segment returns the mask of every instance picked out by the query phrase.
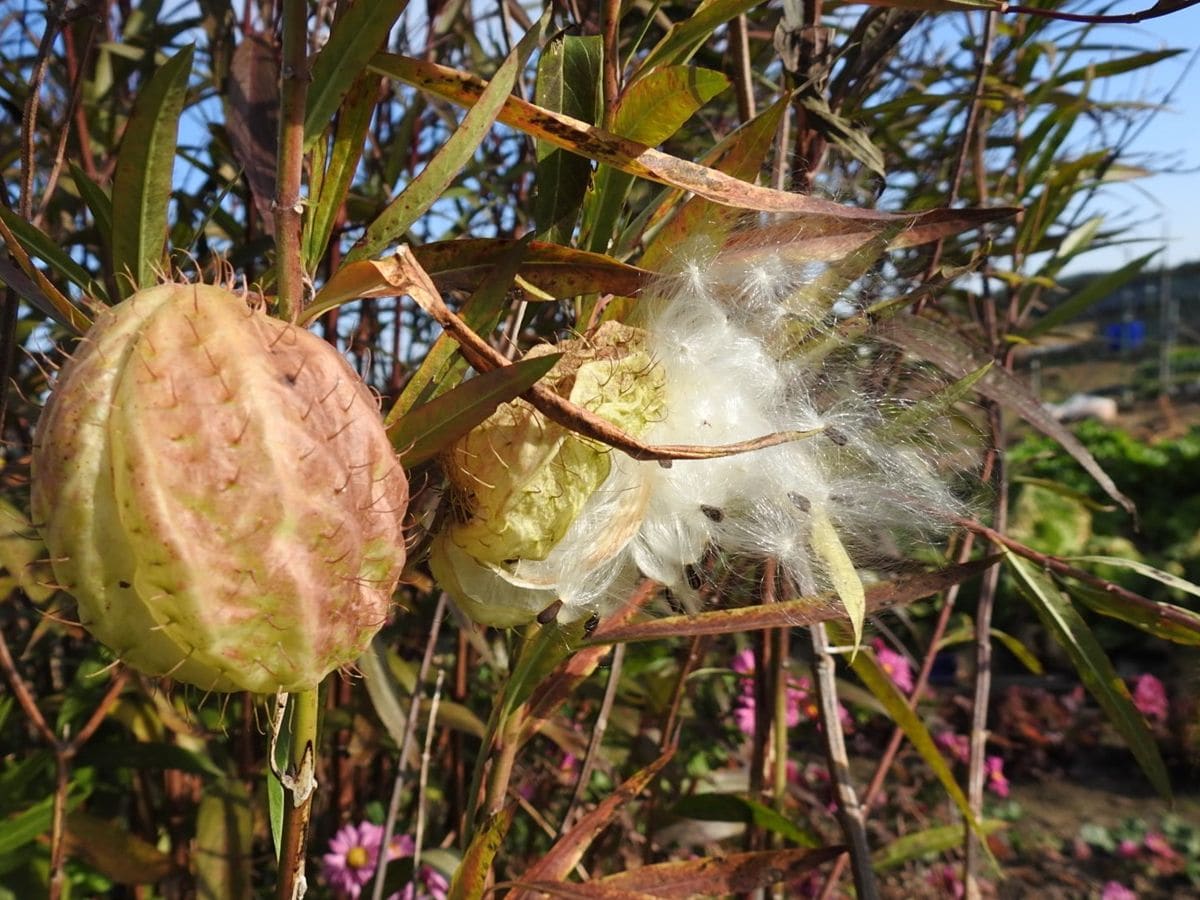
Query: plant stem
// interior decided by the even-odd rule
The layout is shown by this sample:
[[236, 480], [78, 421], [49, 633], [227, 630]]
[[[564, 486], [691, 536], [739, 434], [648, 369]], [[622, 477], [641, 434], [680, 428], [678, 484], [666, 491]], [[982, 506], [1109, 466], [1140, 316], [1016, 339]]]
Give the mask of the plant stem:
[[308, 830], [313, 796], [316, 786], [315, 776], [316, 754], [318, 743], [318, 722], [319, 688], [293, 694], [291, 740], [288, 775], [295, 781], [285, 785], [285, 804], [280, 847], [279, 876], [276, 889], [276, 900], [300, 900], [306, 889], [305, 867]]
[[[405, 783], [405, 772], [409, 753], [415, 734], [420, 712], [422, 689], [431, 666], [448, 600], [446, 593], [441, 591], [434, 613], [422, 660], [414, 683], [408, 714], [398, 753], [396, 774], [385, 820], [382, 847], [388, 847], [394, 834]], [[382, 900], [388, 861], [388, 853], [379, 853], [371, 900]], [[429, 729], [431, 733], [435, 723], [436, 704], [430, 713]], [[439, 674], [439, 692], [441, 683]]]
[[294, 322], [303, 307], [305, 274], [301, 254], [301, 229], [302, 217], [301, 190], [303, 163], [305, 107], [310, 74], [307, 59], [307, 0], [284, 0], [279, 133], [276, 190], [274, 209], [278, 310], [280, 317]]
[[824, 623], [818, 623], [811, 628], [813, 655], [813, 679], [817, 694], [830, 774], [837, 799], [837, 815], [849, 847], [850, 860], [857, 896], [861, 900], [870, 900], [880, 897], [871, 864], [871, 856], [866, 832], [864, 811], [860, 805], [852, 783], [848, 759], [841, 722], [835, 676], [835, 668]]

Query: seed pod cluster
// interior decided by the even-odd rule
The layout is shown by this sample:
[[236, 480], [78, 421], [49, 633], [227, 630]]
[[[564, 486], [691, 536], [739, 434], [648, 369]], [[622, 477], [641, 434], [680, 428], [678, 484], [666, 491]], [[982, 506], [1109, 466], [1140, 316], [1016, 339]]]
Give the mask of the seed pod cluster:
[[334, 348], [314, 335], [250, 307], [244, 298], [214, 286], [166, 284], [137, 294], [101, 314], [63, 370], [38, 427], [33, 465], [32, 509], [53, 558], [56, 580], [76, 597], [81, 623], [129, 665], [209, 690], [292, 691], [311, 689], [329, 672], [354, 661], [382, 625], [405, 558], [402, 523], [408, 500], [407, 481], [382, 426], [373, 396]]

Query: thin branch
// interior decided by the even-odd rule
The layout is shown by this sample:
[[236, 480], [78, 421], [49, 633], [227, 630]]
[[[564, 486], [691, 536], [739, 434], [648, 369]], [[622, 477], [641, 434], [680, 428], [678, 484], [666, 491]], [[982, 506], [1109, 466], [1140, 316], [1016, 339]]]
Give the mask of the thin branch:
[[279, 139], [276, 196], [274, 202], [276, 261], [279, 313], [286, 320], [295, 321], [304, 304], [305, 276], [301, 252], [302, 202], [301, 193], [304, 147], [304, 124], [307, 90], [311, 77], [307, 57], [307, 0], [284, 0]]
[[819, 623], [811, 628], [813, 654], [813, 678], [817, 693], [826, 752], [829, 760], [830, 774], [837, 798], [838, 818], [849, 846], [850, 862], [858, 900], [877, 900], [879, 894], [871, 864], [871, 858], [865, 825], [865, 817], [853, 787], [841, 723], [834, 665], [824, 623]]
[[568, 807], [561, 821], [558, 832], [559, 838], [570, 828], [589, 784], [606, 731], [609, 718], [619, 685], [625, 652], [625, 645], [617, 645], [614, 649], [604, 695], [593, 728], [587, 751], [579, 770], [577, 781]]
[[749, 40], [746, 14], [737, 15], [730, 23], [729, 38], [731, 51], [733, 56], [734, 80], [738, 110], [739, 120], [745, 124], [756, 116], [756, 107], [753, 89], [753, 72], [750, 59]]
[[53, 747], [58, 747], [59, 740], [47, 723], [36, 703], [24, 680], [17, 671], [6, 639], [0, 630], [0, 669], [2, 669], [14, 696], [22, 710], [38, 732]]
[[603, 101], [603, 121], [605, 128], [611, 129], [620, 97], [619, 29], [621, 5], [620, 0], [605, 0], [602, 13], [603, 19], [603, 68], [602, 79]]
[[[419, 894], [417, 886], [420, 867], [426, 815], [426, 795], [428, 774], [433, 738], [436, 731], [437, 716], [444, 682], [445, 671], [439, 668], [431, 702], [419, 774], [417, 814], [414, 831], [413, 870], [413, 886], [414, 896]], [[386, 849], [391, 841], [382, 845], [380, 853], [386, 856]]]
[[1096, 24], [1134, 24], [1172, 14], [1196, 5], [1200, 0], [1159, 0], [1152, 7], [1129, 14], [1095, 14], [1075, 13], [1054, 9], [1030, 7], [1001, 3], [998, 7], [998, 12], [1006, 14], [1017, 14], [1063, 21]]
[[[980, 57], [960, 143], [955, 159], [946, 203], [947, 207], [953, 206], [958, 200], [963, 175], [972, 142], [978, 138], [978, 144], [985, 140], [985, 135], [975, 135], [975, 129], [982, 104], [987, 74], [991, 67], [997, 18], [995, 11], [986, 14]], [[932, 278], [940, 262], [944, 246], [944, 238], [938, 238], [925, 269], [924, 281]], [[918, 312], [926, 301], [922, 298], [915, 307]]]
[[[63, 166], [68, 138], [71, 134], [70, 123], [82, 109], [80, 101], [84, 84], [82, 68], [90, 58], [99, 26], [99, 20], [93, 16], [88, 30], [79, 66], [80, 71], [74, 78], [70, 97], [64, 115], [64, 120], [55, 149], [53, 162], [42, 191], [42, 196], [38, 211], [31, 221], [36, 226], [40, 227], [53, 195]], [[70, 30], [66, 29], [63, 36], [70, 35]], [[86, 126], [86, 115], [80, 117]]]
[[[394, 832], [405, 781], [404, 774], [410, 746], [415, 736], [416, 724], [419, 716], [422, 687], [429, 672], [448, 601], [446, 593], [441, 591], [434, 613], [421, 663], [414, 683], [408, 715], [399, 750], [396, 775], [384, 825], [381, 847], [388, 847]], [[388, 860], [386, 852], [381, 852], [378, 857], [375, 879], [372, 891], [372, 900], [382, 900]]]

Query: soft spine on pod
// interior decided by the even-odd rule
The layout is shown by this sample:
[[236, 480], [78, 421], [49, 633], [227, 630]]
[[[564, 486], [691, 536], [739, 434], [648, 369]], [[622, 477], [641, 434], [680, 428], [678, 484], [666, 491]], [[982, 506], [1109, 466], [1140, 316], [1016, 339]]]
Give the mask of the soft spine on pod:
[[[563, 531], [561, 509], [526, 524], [527, 530], [554, 520], [540, 532], [551, 546], [535, 555], [513, 554], [503, 561], [485, 558], [456, 538], [453, 527], [435, 537], [434, 572], [480, 623], [518, 625], [558, 600], [564, 620], [603, 612], [625, 595], [639, 572], [666, 585], [686, 605], [696, 597], [700, 566], [711, 547], [735, 555], [777, 558], [785, 575], [804, 593], [833, 588], [849, 611], [862, 604], [862, 589], [852, 558], [886, 530], [919, 534], [940, 526], [961, 508], [938, 470], [936, 453], [880, 432], [886, 422], [879, 403], [856, 393], [822, 355], [804, 356], [804, 336], [827, 335], [824, 325], [838, 297], [811, 299], [802, 288], [813, 279], [812, 264], [790, 261], [785, 252], [759, 247], [752, 253], [722, 254], [646, 291], [639, 302], [646, 313], [640, 343], [653, 362], [637, 369], [656, 385], [654, 410], [640, 436], [649, 443], [718, 445], [743, 441], [774, 432], [819, 430], [817, 437], [711, 460], [677, 460], [668, 468], [610, 453], [606, 479], [569, 510], [570, 525]], [[494, 449], [499, 469], [522, 452]]]
[[373, 396], [334, 348], [314, 335], [251, 308], [243, 298], [213, 286], [168, 284], [144, 291], [103, 312], [62, 371], [38, 426], [33, 464], [32, 511], [51, 552], [56, 579], [77, 598], [81, 623], [129, 665], [209, 690], [292, 691], [312, 689], [333, 669], [352, 663], [384, 622], [405, 557], [402, 523], [408, 500], [407, 481], [382, 426]]

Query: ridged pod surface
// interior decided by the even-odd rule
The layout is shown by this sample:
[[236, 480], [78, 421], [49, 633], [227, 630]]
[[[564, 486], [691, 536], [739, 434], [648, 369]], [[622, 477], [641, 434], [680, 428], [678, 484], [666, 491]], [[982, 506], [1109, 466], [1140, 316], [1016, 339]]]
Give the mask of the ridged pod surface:
[[167, 675], [207, 690], [292, 691], [312, 689], [329, 672], [354, 661], [382, 625], [405, 558], [402, 523], [408, 500], [407, 480], [385, 433], [372, 394], [332, 346], [304, 330], [265, 315], [231, 292], [213, 286], [168, 284], [143, 291], [101, 314], [61, 373], [38, 427], [33, 462], [32, 510], [53, 558], [56, 580], [77, 598], [81, 623], [127, 663], [152, 675]]

